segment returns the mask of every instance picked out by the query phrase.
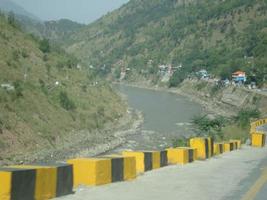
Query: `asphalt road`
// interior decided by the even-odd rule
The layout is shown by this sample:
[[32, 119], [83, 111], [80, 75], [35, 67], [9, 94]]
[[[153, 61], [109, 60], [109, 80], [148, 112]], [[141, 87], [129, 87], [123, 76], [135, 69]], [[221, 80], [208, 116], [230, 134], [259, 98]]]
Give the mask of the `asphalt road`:
[[[81, 187], [76, 190], [75, 194], [59, 198], [61, 200], [119, 200], [171, 200], [176, 199], [189, 200], [193, 199], [204, 200], [231, 200], [244, 199], [246, 194], [249, 190], [261, 176], [261, 168], [264, 167], [267, 162], [267, 148], [258, 149], [245, 146], [240, 150], [224, 154], [220, 156], [212, 158], [206, 161], [197, 161], [191, 164], [180, 166], [171, 166], [145, 173], [144, 175], [140, 176], [135, 181], [117, 183], [96, 187]], [[266, 190], [264, 190], [267, 186], [263, 187], [264, 192], [258, 194], [256, 190], [257, 199], [262, 199], [262, 197], [266, 197]]]

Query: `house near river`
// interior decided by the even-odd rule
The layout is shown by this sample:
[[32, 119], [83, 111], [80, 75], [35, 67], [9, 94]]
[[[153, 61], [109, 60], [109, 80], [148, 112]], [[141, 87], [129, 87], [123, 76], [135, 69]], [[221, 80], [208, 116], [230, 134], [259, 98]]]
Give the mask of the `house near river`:
[[245, 72], [243, 71], [237, 71], [233, 73], [232, 76], [232, 80], [234, 83], [243, 84], [247, 81], [247, 77]]

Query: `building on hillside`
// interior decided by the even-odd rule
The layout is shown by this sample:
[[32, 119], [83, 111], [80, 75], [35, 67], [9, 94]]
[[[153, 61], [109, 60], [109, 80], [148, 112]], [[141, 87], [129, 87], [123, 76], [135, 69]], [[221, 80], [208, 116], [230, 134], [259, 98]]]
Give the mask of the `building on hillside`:
[[244, 84], [246, 81], [247, 80], [246, 73], [242, 71], [237, 71], [233, 73], [232, 76], [232, 81], [236, 82], [234, 83]]

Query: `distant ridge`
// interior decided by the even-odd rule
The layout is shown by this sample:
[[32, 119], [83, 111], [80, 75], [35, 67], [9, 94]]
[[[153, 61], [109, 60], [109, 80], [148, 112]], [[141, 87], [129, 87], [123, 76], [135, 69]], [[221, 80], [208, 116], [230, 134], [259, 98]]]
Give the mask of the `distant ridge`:
[[12, 11], [13, 12], [18, 16], [20, 15], [28, 17], [34, 20], [41, 21], [40, 19], [31, 13], [29, 12], [19, 5], [10, 0], [0, 0], [0, 10], [8, 12]]

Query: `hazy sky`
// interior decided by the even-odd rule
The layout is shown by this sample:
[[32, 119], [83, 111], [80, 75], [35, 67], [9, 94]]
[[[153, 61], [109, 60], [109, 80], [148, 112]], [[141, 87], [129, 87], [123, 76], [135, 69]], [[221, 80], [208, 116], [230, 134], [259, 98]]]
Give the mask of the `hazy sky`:
[[108, 12], [120, 7], [123, 4], [130, 0], [12, 0], [36, 16], [43, 20], [52, 20], [56, 19], [65, 18], [84, 23], [89, 23], [97, 19]]

